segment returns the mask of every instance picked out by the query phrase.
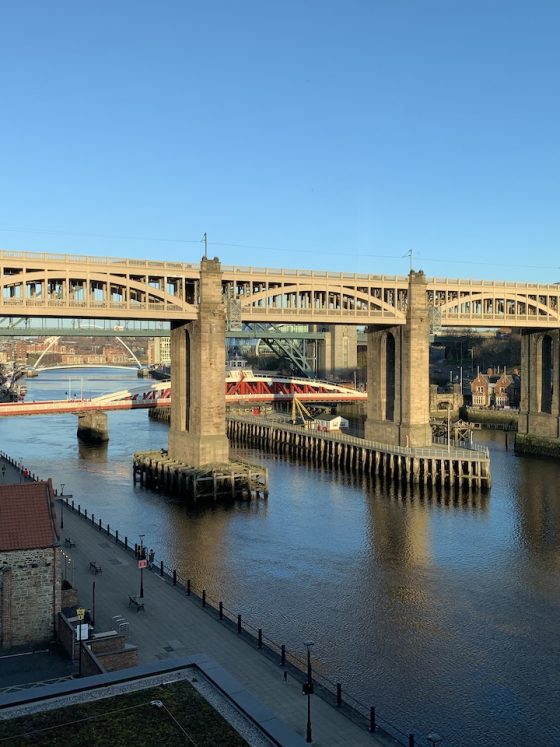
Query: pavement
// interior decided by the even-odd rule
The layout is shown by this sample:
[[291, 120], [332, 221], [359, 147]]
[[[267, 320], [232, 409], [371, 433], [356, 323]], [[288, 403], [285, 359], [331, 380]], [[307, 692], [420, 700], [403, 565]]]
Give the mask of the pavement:
[[[95, 581], [95, 632], [114, 629], [112, 617], [122, 615], [129, 623], [129, 642], [138, 647], [139, 664], [148, 664], [196, 654], [206, 654], [226, 670], [263, 704], [269, 708], [293, 731], [305, 738], [307, 718], [307, 698], [302, 693], [302, 684], [291, 676], [284, 683], [283, 668], [216, 619], [212, 618], [195, 597], [190, 597], [152, 571], [143, 571], [144, 612], [129, 607], [129, 595], [138, 596], [141, 576], [134, 555], [115, 543], [114, 539], [95, 528], [82, 517], [65, 507], [63, 518], [62, 547], [73, 567], [73, 585], [78, 589], [80, 605], [92, 609], [93, 585]], [[397, 744], [393, 739], [370, 733], [356, 725], [339, 710], [315, 695], [311, 699], [313, 743], [327, 747], [358, 747], [362, 745], [386, 747]], [[94, 574], [89, 571], [91, 561], [102, 567], [102, 573]], [[75, 544], [73, 548], [65, 548], [63, 539], [69, 535]]]

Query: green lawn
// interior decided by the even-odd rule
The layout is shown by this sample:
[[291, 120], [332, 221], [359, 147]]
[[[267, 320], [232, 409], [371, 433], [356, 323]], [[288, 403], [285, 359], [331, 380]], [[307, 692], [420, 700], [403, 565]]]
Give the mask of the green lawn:
[[[58, 747], [118, 747], [132, 745], [136, 747], [169, 747], [191, 745], [202, 747], [241, 747], [247, 744], [217, 712], [205, 701], [189, 683], [183, 681], [113, 697], [88, 702], [6, 721], [0, 721], [0, 747], [36, 745]], [[150, 701], [160, 701], [163, 705], [158, 707]]]

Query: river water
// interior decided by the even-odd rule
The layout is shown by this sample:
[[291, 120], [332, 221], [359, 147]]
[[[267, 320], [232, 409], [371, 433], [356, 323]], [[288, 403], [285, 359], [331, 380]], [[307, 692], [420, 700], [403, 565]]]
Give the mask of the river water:
[[[270, 493], [267, 501], [194, 509], [180, 502], [132, 484], [132, 451], [167, 446], [167, 425], [150, 421], [145, 411], [109, 413], [110, 442], [98, 448], [77, 443], [75, 415], [0, 419], [1, 448], [41, 477], [50, 477], [91, 511], [134, 541], [143, 533], [145, 542], [165, 563], [264, 631], [267, 636], [303, 654], [303, 641], [313, 639], [313, 664], [406, 733], [438, 731], [445, 739], [441, 746], [560, 745], [558, 697], [560, 681], [560, 463], [549, 460], [517, 457], [505, 448], [504, 433], [480, 434], [491, 448], [493, 487], [488, 495], [449, 499], [444, 495], [403, 495], [396, 489], [251, 450], [235, 452], [269, 467]], [[79, 372], [44, 372], [28, 382], [27, 400], [65, 398], [68, 393], [89, 396], [142, 384], [133, 371], [91, 369]]]

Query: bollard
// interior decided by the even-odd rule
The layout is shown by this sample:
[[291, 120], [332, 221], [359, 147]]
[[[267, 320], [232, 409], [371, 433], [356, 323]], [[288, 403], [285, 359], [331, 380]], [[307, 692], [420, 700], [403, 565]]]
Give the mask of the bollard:
[[376, 710], [374, 706], [370, 707], [370, 725], [369, 729], [372, 733], [376, 731]]
[[102, 528], [102, 522], [101, 517], [98, 522], [99, 530], [100, 532]]
[[219, 603], [219, 619], [222, 620], [223, 618], [223, 603], [221, 600]]
[[202, 592], [202, 606], [205, 607], [206, 605], [206, 592], [204, 589]]
[[139, 558], [138, 557], [138, 545], [136, 542], [134, 546], [134, 551], [135, 557]]
[[93, 513], [91, 515], [91, 522], [93, 526], [95, 523], [95, 517]]
[[260, 627], [258, 630], [258, 648], [261, 649], [262, 649], [262, 630]]
[[160, 576], [162, 576], [163, 578], [164, 572], [164, 565], [163, 561], [160, 561]]
[[409, 736], [409, 743], [408, 747], [415, 747], [415, 735], [412, 733], [410, 733]]
[[75, 510], [74, 500], [72, 500], [72, 510]]
[[176, 586], [177, 580], [177, 573], [175, 568], [173, 571], [173, 585]]
[[110, 536], [110, 526], [111, 525], [107, 524], [107, 535]]
[[285, 666], [286, 662], [286, 648], [284, 644], [282, 644], [281, 647], [281, 666]]
[[336, 686], [336, 704], [339, 708], [342, 704], [342, 688], [341, 683], [337, 683]]
[[187, 595], [189, 595], [190, 597], [191, 591], [191, 582], [189, 578], [187, 581]]
[[129, 537], [125, 536], [125, 540], [124, 543], [125, 549], [128, 549], [128, 538]]
[[87, 518], [87, 509], [84, 509], [84, 516], [86, 520]]
[[238, 614], [237, 623], [237, 632], [241, 634], [242, 626], [241, 614]]
[[119, 541], [119, 535], [118, 528], [115, 533], [115, 539], [117, 545]]

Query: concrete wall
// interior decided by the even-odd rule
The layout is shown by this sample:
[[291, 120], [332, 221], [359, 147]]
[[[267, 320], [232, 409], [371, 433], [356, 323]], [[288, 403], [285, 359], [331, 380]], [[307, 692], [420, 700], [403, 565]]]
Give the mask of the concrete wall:
[[[522, 331], [521, 346], [521, 396], [518, 429], [520, 434], [529, 434], [543, 438], [551, 438], [556, 439], [560, 437], [560, 330], [532, 330], [528, 329]], [[545, 336], [550, 339], [551, 349], [551, 360], [547, 371], [543, 348]], [[552, 394], [542, 390], [548, 386], [552, 388]], [[550, 412], [543, 411], [547, 406], [547, 399]]]

